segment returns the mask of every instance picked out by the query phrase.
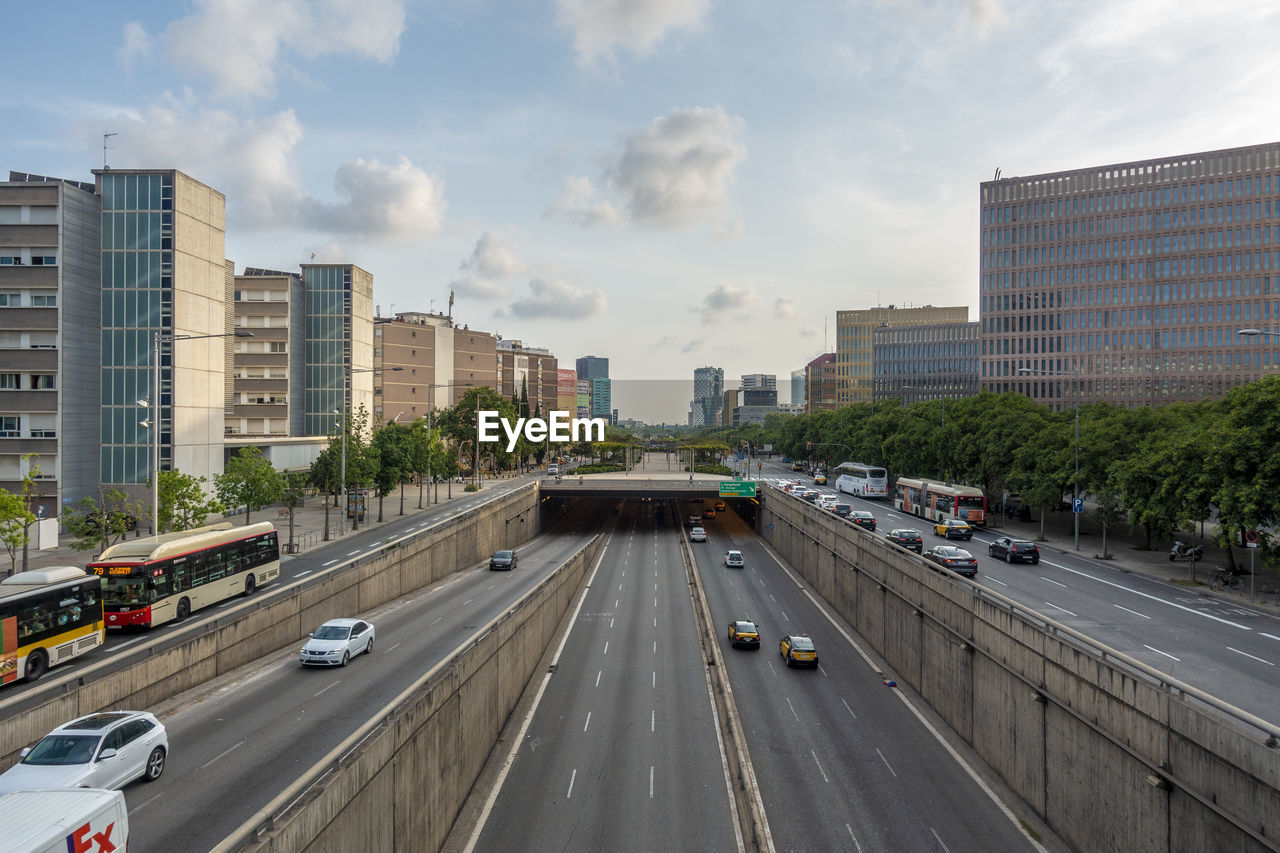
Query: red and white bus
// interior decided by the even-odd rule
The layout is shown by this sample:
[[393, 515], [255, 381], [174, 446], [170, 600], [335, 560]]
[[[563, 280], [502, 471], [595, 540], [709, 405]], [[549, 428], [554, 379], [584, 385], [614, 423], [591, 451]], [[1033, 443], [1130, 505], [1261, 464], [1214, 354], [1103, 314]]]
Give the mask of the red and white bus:
[[169, 621], [185, 619], [192, 612], [240, 594], [250, 594], [258, 587], [277, 578], [280, 568], [277, 532], [272, 524], [266, 522], [235, 528], [225, 522], [218, 525], [122, 542], [107, 549], [87, 570], [103, 578], [103, 601], [107, 628], [120, 628], [132, 626], [152, 627]]
[[951, 518], [963, 519], [971, 525], [980, 526], [985, 524], [987, 512], [985, 496], [981, 489], [974, 487], [932, 482], [925, 480], [900, 477], [896, 480], [894, 504], [898, 510], [939, 523]]
[[883, 498], [888, 496], [887, 471], [884, 467], [871, 466], [858, 462], [844, 462], [836, 467], [834, 473], [838, 475], [835, 485], [837, 491], [865, 498]]

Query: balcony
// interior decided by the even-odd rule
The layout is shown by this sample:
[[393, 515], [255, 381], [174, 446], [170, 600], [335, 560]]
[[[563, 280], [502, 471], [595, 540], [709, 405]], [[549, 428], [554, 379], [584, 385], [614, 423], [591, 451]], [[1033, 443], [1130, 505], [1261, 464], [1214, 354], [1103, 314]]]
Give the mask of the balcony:
[[56, 331], [58, 327], [58, 309], [41, 307], [37, 308], [29, 307], [5, 308], [0, 311], [0, 330], [37, 330]]

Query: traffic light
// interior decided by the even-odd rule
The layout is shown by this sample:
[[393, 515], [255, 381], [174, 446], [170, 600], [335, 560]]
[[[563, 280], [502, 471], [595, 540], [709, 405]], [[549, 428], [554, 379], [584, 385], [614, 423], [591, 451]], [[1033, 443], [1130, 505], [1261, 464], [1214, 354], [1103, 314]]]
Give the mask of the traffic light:
[[812, 446], [812, 442], [810, 441], [806, 441], [806, 450], [811, 450]]

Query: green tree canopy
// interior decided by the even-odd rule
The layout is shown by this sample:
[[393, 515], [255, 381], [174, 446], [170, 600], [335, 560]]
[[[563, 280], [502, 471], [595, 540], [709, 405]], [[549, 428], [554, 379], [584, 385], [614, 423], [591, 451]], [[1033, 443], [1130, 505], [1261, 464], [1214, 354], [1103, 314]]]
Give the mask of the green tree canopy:
[[280, 500], [284, 480], [256, 446], [248, 446], [240, 449], [226, 464], [223, 473], [214, 477], [215, 486], [220, 500], [228, 507], [246, 506], [246, 526], [250, 523], [251, 512]]

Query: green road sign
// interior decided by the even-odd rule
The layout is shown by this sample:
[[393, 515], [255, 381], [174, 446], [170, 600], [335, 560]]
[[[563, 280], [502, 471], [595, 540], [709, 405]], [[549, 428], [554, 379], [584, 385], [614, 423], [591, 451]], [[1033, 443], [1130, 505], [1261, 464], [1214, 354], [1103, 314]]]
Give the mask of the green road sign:
[[719, 484], [719, 497], [739, 497], [756, 498], [756, 481], [739, 481], [721, 481]]

